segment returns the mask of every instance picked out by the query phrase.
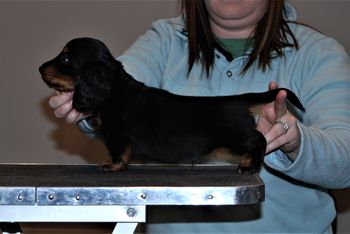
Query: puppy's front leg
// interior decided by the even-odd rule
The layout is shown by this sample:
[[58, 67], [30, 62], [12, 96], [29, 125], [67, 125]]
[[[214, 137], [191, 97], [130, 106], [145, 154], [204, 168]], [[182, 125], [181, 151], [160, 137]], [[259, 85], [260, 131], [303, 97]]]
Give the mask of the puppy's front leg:
[[112, 160], [107, 160], [101, 164], [99, 166], [99, 170], [103, 171], [104, 172], [114, 172], [121, 171], [127, 168], [129, 162], [131, 158], [132, 153], [132, 149], [131, 145], [127, 145], [125, 149], [117, 158], [118, 159], [115, 159], [112, 154]]

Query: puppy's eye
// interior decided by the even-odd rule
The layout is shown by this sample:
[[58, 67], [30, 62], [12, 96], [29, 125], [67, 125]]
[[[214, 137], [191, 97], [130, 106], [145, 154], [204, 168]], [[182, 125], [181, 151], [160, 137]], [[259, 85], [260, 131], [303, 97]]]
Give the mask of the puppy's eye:
[[62, 62], [65, 64], [69, 63], [70, 62], [69, 58], [67, 54], [63, 54], [61, 58]]

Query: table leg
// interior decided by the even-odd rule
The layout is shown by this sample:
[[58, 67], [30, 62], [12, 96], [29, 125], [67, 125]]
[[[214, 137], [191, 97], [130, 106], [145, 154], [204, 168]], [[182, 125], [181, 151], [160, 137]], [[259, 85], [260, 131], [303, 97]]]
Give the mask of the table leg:
[[135, 231], [138, 224], [139, 223], [117, 223], [114, 230], [113, 230], [112, 234], [133, 234]]
[[19, 223], [11, 222], [0, 222], [0, 233], [5, 234], [18, 234], [22, 233], [22, 231]]

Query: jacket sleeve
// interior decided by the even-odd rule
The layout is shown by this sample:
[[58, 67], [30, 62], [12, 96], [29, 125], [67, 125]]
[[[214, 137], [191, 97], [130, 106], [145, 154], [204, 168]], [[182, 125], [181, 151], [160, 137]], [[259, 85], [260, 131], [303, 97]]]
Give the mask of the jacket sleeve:
[[283, 152], [279, 151], [269, 155], [265, 158], [265, 162], [271, 167], [291, 177], [304, 182], [328, 188], [341, 188], [350, 187], [350, 175], [349, 171], [350, 165], [350, 62], [344, 48], [331, 38], [323, 37], [313, 43], [306, 48], [302, 48], [300, 52], [302, 56], [299, 57], [299, 67], [298, 72], [294, 74], [299, 83], [299, 94], [306, 109], [301, 121], [298, 124], [301, 134], [301, 147], [297, 158], [293, 163]]
[[77, 122], [77, 126], [80, 130], [81, 131], [90, 138], [95, 139], [103, 139], [100, 129], [101, 125], [99, 118], [96, 116], [89, 116]]
[[158, 20], [152, 23], [151, 27], [132, 44], [130, 48], [125, 51], [121, 56], [117, 58], [123, 65], [125, 70], [135, 79], [143, 83], [148, 86], [159, 88], [161, 86], [161, 82], [166, 64], [169, 51], [169, 47], [173, 28], [170, 18], [166, 20]]

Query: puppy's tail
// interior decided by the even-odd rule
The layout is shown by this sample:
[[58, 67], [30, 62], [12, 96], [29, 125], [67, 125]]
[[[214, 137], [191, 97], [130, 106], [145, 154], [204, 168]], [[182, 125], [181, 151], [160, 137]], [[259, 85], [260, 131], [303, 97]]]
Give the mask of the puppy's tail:
[[249, 93], [241, 95], [241, 97], [245, 100], [246, 100], [253, 105], [267, 103], [274, 101], [279, 92], [283, 90], [287, 93], [287, 100], [292, 104], [299, 109], [303, 111], [305, 111], [304, 107], [297, 96], [291, 90], [284, 88], [279, 88], [277, 89], [276, 89], [261, 93]]

